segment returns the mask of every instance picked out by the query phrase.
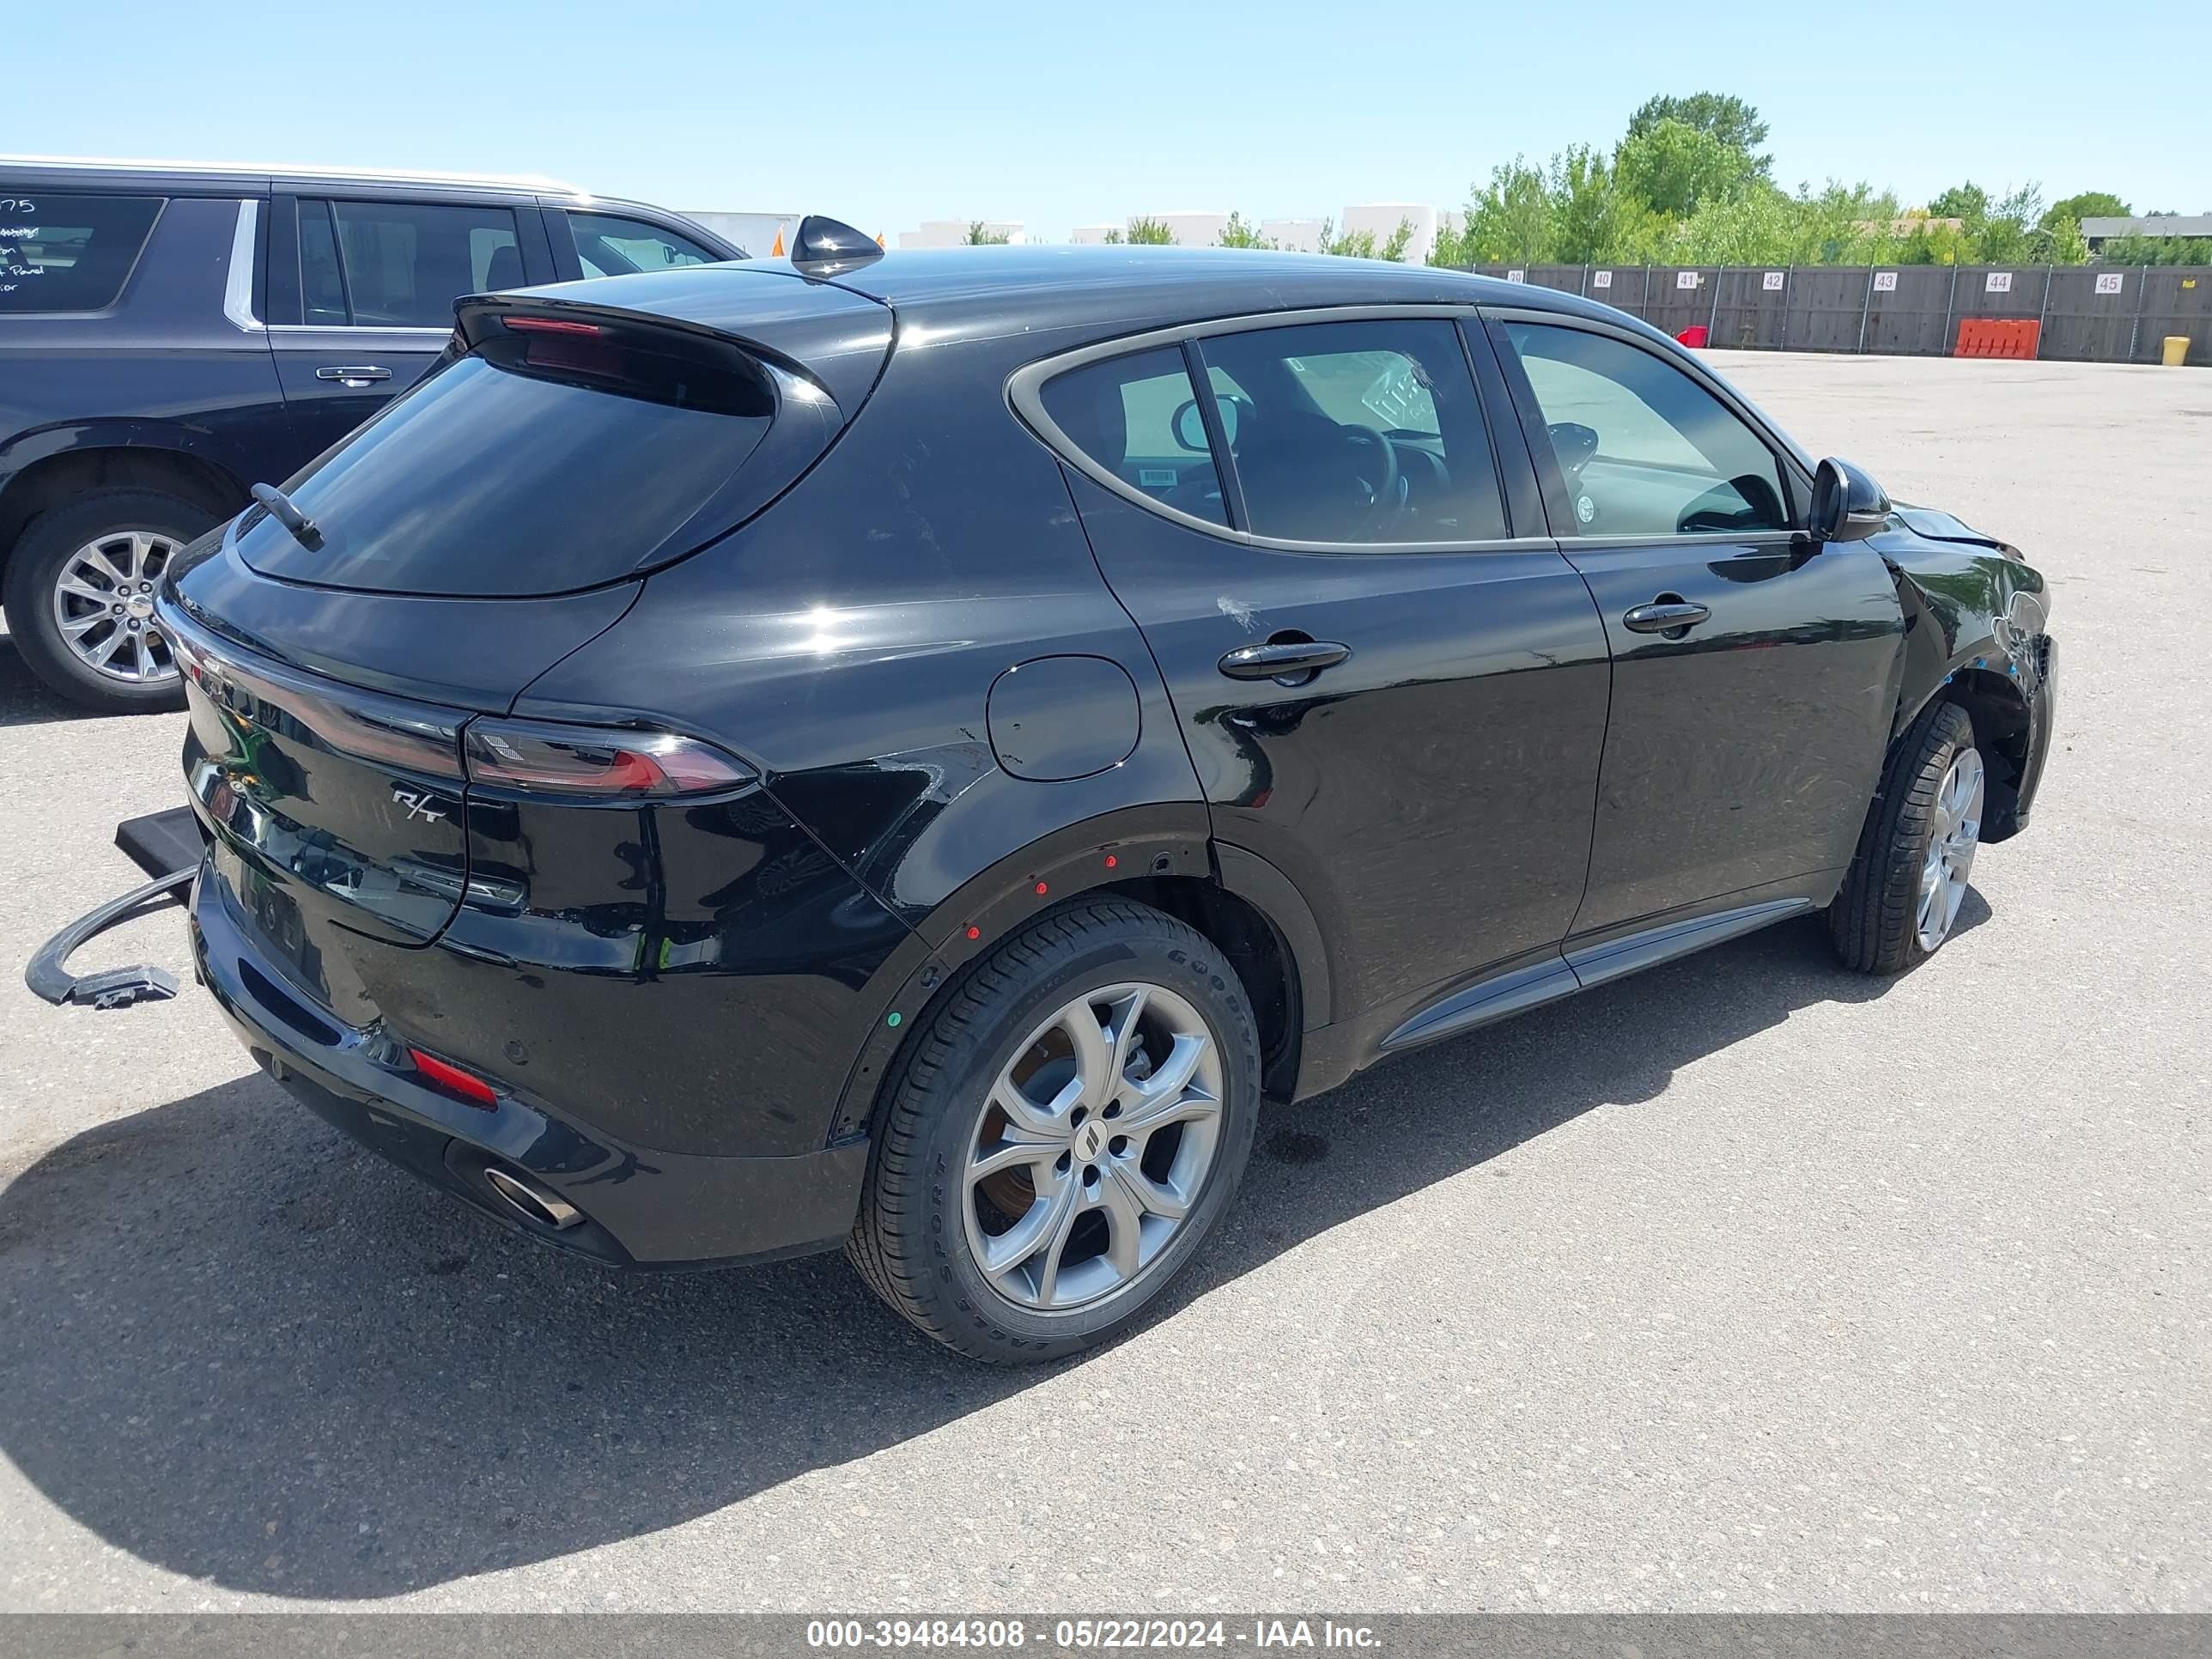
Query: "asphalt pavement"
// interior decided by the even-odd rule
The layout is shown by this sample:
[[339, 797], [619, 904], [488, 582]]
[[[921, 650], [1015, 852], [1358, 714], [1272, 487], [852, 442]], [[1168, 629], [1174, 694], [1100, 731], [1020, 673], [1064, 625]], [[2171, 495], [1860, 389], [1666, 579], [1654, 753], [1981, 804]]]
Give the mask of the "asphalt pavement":
[[[1378, 1068], [1318, 1101], [1267, 1113], [1243, 1196], [1172, 1313], [1109, 1352], [1041, 1371], [978, 1370], [913, 1334], [834, 1255], [732, 1273], [628, 1277], [514, 1238], [339, 1139], [254, 1071], [202, 993], [116, 1013], [46, 1008], [21, 986], [20, 963], [50, 932], [137, 878], [109, 841], [118, 819], [176, 802], [182, 718], [81, 719], [43, 693], [0, 640], [0, 1608], [155, 1611], [390, 1604], [422, 1609], [1079, 1610], [1097, 1613], [1272, 1609], [2212, 1610], [2212, 852], [2206, 500], [2212, 492], [2212, 374], [2068, 364], [1714, 355], [1803, 441], [2018, 544], [2050, 577], [2063, 655], [2060, 732], [2032, 831], [1981, 854], [1960, 934], [1922, 971], [1885, 983], [1839, 971], [1817, 921], [1786, 925]], [[173, 908], [93, 947], [100, 962], [187, 963]]]

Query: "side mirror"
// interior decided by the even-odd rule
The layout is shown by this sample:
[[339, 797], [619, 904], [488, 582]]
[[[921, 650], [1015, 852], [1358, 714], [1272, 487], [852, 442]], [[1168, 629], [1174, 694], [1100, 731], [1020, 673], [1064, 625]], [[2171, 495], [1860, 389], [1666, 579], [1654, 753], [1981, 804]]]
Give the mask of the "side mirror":
[[1174, 413], [1171, 428], [1177, 442], [1184, 449], [1197, 454], [1206, 453], [1208, 448], [1208, 438], [1202, 413], [1194, 399], [1185, 399]]
[[[1176, 438], [1182, 448], [1195, 453], [1206, 453], [1210, 445], [1203, 414], [1194, 400], [1187, 399], [1176, 409], [1170, 426]], [[1239, 399], [1224, 396], [1218, 398], [1218, 408], [1225, 441], [1233, 446], [1239, 428]]]
[[1832, 457], [1821, 460], [1816, 471], [1808, 528], [1815, 543], [1855, 541], [1874, 533], [1887, 524], [1892, 505], [1881, 486], [1866, 472], [1849, 462]]

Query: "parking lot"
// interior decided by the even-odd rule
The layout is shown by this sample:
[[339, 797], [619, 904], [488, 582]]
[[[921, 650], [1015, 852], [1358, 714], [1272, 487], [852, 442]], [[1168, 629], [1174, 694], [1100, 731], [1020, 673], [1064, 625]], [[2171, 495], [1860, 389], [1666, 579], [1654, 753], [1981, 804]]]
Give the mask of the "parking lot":
[[[1714, 354], [1802, 441], [2018, 544], [2050, 577], [2063, 655], [2059, 734], [2031, 832], [1980, 856], [1960, 934], [1923, 970], [1884, 983], [1834, 968], [1819, 922], [1790, 924], [1388, 1065], [1315, 1102], [1268, 1113], [1241, 1202], [1166, 1316], [1109, 1352], [1042, 1372], [979, 1370], [939, 1350], [883, 1309], [835, 1255], [734, 1273], [625, 1277], [508, 1235], [336, 1136], [252, 1068], [201, 993], [118, 1013], [46, 1008], [21, 987], [22, 960], [62, 923], [137, 879], [110, 838], [118, 818], [173, 804], [181, 717], [75, 718], [0, 650], [0, 1606], [170, 1611], [396, 1601], [422, 1609], [2212, 1609], [2212, 769], [2205, 765], [2205, 499], [2212, 481], [2212, 378], [2198, 372], [2043, 363]], [[92, 946], [100, 962], [187, 963], [173, 908]]]

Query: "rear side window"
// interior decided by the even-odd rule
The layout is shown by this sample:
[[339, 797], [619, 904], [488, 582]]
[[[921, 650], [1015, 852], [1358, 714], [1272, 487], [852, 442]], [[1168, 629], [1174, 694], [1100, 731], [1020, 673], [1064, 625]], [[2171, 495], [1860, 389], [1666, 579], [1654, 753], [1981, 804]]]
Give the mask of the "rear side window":
[[1252, 532], [1273, 538], [1356, 544], [1449, 544], [1504, 538], [1507, 529], [1495, 464], [1477, 394], [1456, 329], [1448, 319], [1410, 319], [1317, 324], [1215, 335], [1200, 340]]
[[453, 301], [463, 295], [520, 287], [526, 280], [514, 212], [500, 206], [305, 200], [299, 203], [301, 289], [306, 321], [330, 325], [447, 328], [453, 324]]
[[1182, 350], [1175, 346], [1140, 351], [1078, 368], [1051, 379], [1042, 389], [1041, 400], [1047, 416], [1085, 456], [1129, 487], [1170, 507], [1226, 526], [1222, 491]]
[[292, 501], [317, 526], [319, 545], [305, 547], [273, 520], [252, 508], [240, 529], [240, 554], [263, 573], [344, 589], [455, 596], [545, 595], [604, 584], [689, 551], [731, 522], [714, 515], [775, 419], [775, 395], [767, 373], [731, 349], [715, 359], [617, 343], [591, 334], [503, 335], [445, 363], [289, 487]]
[[624, 275], [719, 261], [720, 257], [684, 237], [640, 221], [605, 214], [570, 211], [567, 216], [581, 268], [586, 276]]
[[163, 204], [161, 198], [54, 194], [0, 184], [0, 314], [101, 310], [117, 299]]

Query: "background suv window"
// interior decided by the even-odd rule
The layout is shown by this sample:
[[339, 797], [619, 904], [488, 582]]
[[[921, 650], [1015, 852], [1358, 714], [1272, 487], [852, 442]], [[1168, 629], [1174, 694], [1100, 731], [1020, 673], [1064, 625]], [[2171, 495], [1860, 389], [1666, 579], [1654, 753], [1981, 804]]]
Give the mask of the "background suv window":
[[1221, 487], [1194, 402], [1194, 393], [1180, 348], [1166, 347], [1133, 353], [1070, 370], [1046, 382], [1040, 396], [1048, 416], [1085, 455], [1132, 488], [1170, 507], [1225, 526]]
[[719, 261], [720, 257], [687, 239], [641, 221], [606, 214], [571, 212], [567, 215], [579, 260], [586, 276], [623, 275]]
[[1444, 318], [1306, 325], [1212, 336], [1200, 341], [1253, 532], [1282, 538], [1355, 544], [1448, 544], [1504, 538], [1508, 532], [1488, 434], [1456, 327]]
[[1514, 323], [1506, 326], [1547, 428], [1574, 516], [1558, 533], [1585, 537], [1788, 529], [1790, 517], [1776, 456], [1749, 428], [1689, 376], [1651, 353], [1613, 337], [1560, 326]]
[[163, 204], [159, 198], [56, 195], [0, 182], [0, 313], [98, 310], [115, 301]]
[[[453, 301], [465, 295], [523, 285], [525, 279], [514, 213], [501, 207], [342, 201], [300, 203], [302, 292], [307, 321], [364, 326], [451, 327]], [[342, 289], [330, 281], [334, 272], [341, 276]], [[346, 308], [343, 317], [332, 313], [340, 303]]]

